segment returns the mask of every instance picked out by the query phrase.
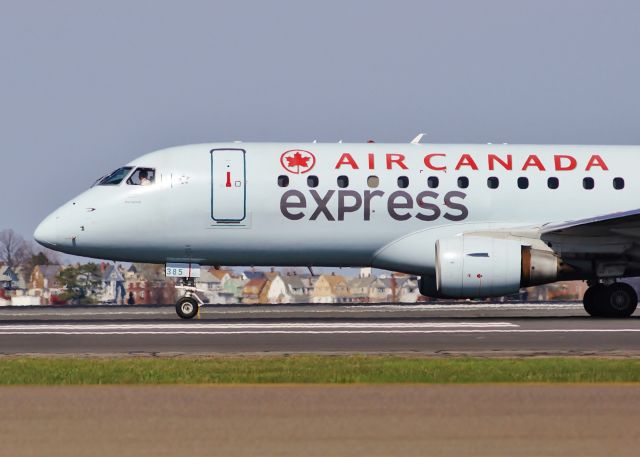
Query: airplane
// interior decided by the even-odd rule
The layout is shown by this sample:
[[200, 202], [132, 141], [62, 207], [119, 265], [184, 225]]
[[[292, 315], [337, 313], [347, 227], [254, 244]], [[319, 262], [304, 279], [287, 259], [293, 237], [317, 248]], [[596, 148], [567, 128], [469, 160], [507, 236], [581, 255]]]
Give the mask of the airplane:
[[166, 276], [175, 277], [184, 293], [175, 306], [180, 318], [194, 318], [203, 302], [198, 298], [196, 283], [202, 265], [373, 267], [419, 275], [422, 295], [443, 298], [485, 298], [517, 293], [521, 288], [564, 280], [585, 280], [589, 284], [582, 303], [590, 316], [619, 318], [631, 316], [639, 303], [635, 290], [619, 279], [640, 275], [640, 184], [635, 177], [635, 164], [640, 164], [640, 146], [564, 145], [456, 144], [421, 144], [421, 135], [409, 143], [212, 143], [173, 147], [146, 154], [98, 180], [93, 186], [45, 217], [33, 235], [42, 246], [68, 254], [109, 260], [166, 264]]

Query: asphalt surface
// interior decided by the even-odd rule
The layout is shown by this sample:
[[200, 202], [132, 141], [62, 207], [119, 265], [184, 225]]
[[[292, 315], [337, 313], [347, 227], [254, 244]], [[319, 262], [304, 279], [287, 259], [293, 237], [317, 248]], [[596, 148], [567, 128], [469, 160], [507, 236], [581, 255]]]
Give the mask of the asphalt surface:
[[634, 425], [640, 421], [640, 387], [628, 385], [508, 385], [432, 386], [424, 385], [354, 386], [163, 386], [16, 387], [0, 389], [0, 455], [13, 457], [32, 456], [66, 457], [103, 456], [297, 456], [510, 456], [638, 456], [640, 435], [634, 432]]
[[578, 303], [552, 304], [504, 304], [470, 303], [466, 304], [374, 305], [346, 306], [311, 305], [299, 306], [248, 306], [204, 307], [198, 320], [185, 321], [178, 319], [172, 306], [158, 307], [12, 307], [0, 309], [0, 354], [50, 354], [107, 355], [152, 354], [156, 355], [237, 353], [402, 353], [432, 355], [518, 356], [523, 355], [589, 355], [640, 356], [640, 317], [618, 320], [589, 318]]
[[[0, 387], [0, 456], [18, 457], [39, 455], [58, 456], [249, 456], [266, 455], [297, 456], [561, 456], [638, 455], [640, 439], [630, 426], [640, 420], [640, 388], [636, 385], [336, 385], [146, 386]], [[397, 353], [445, 356], [454, 355], [507, 356], [559, 355], [640, 356], [640, 319], [611, 320], [587, 318], [580, 304], [502, 304], [474, 303], [450, 305], [264, 306], [204, 307], [199, 319], [183, 322], [172, 307], [66, 307], [0, 308], [0, 354], [130, 355], [332, 353]]]

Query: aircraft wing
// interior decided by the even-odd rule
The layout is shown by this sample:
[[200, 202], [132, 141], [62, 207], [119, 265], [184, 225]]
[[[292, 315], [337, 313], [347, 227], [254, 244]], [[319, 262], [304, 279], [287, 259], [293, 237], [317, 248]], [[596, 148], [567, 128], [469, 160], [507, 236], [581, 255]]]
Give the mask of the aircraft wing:
[[541, 233], [544, 235], [548, 234], [570, 236], [625, 236], [633, 238], [640, 238], [640, 209], [630, 211], [613, 213], [585, 219], [555, 223], [546, 224], [541, 227]]
[[585, 219], [546, 224], [540, 227], [540, 238], [557, 252], [564, 255], [578, 254], [586, 258], [592, 258], [610, 255], [623, 255], [633, 258], [640, 258], [640, 251], [635, 245], [640, 245], [640, 209], [614, 213]]

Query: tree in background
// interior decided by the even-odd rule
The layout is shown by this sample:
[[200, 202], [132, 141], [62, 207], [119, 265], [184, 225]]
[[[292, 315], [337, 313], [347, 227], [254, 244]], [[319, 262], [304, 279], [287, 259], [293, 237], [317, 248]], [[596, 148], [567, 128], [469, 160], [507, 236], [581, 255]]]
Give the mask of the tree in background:
[[18, 234], [11, 229], [0, 230], [0, 263], [3, 263], [12, 268], [14, 272], [24, 279], [25, 282], [28, 282], [35, 267], [39, 265], [60, 265], [60, 259], [58, 253], [49, 249], [40, 247], [34, 247], [33, 243], [26, 241]]
[[92, 263], [72, 266], [62, 269], [58, 275], [59, 283], [64, 285], [65, 289], [64, 293], [59, 296], [60, 299], [75, 304], [91, 304], [96, 302], [93, 296], [102, 288], [102, 279], [99, 265]]
[[2, 262], [13, 269], [20, 266], [30, 255], [30, 250], [28, 245], [22, 237], [11, 229], [5, 229], [0, 232], [0, 262]]

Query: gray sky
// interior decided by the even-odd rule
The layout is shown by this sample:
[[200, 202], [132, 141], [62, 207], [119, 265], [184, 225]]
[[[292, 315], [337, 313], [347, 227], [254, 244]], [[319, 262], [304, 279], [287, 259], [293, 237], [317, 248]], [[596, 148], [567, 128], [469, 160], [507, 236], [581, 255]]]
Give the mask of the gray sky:
[[0, 20], [0, 167], [2, 201], [0, 228], [13, 228], [28, 238], [44, 215], [88, 187], [95, 179], [141, 154], [172, 145], [241, 139], [247, 141], [367, 141], [409, 141], [417, 132], [427, 131], [432, 142], [590, 143], [640, 144], [640, 2], [607, 0], [460, 1], [210, 1], [7, 1], [3, 2]]

